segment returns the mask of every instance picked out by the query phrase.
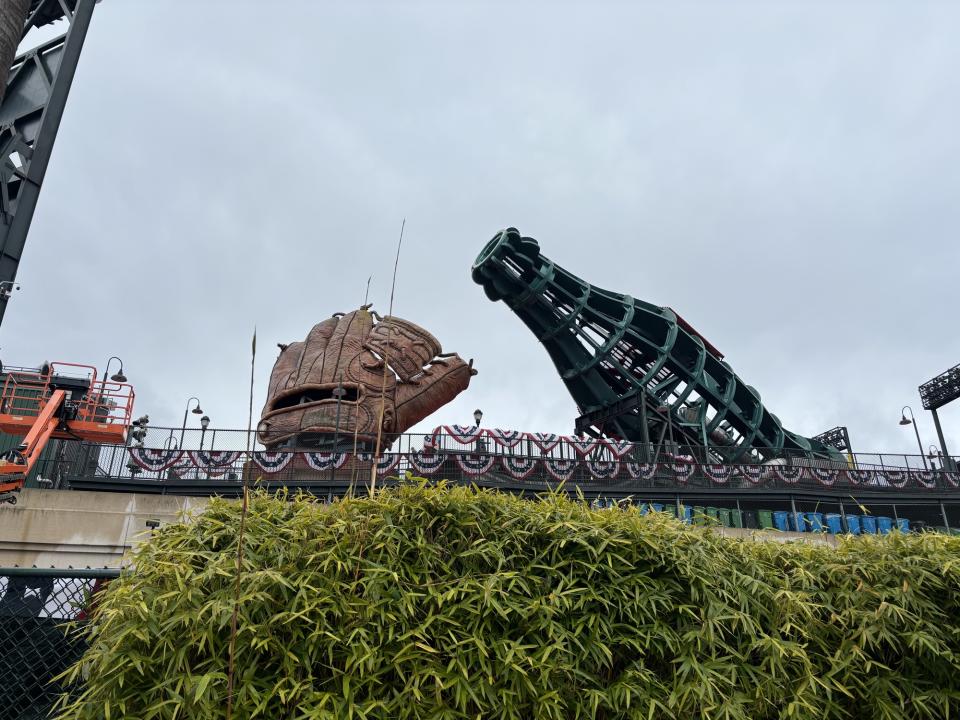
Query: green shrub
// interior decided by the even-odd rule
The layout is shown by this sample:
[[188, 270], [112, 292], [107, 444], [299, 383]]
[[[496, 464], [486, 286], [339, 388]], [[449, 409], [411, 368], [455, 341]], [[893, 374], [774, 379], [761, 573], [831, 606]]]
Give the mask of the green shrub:
[[[642, 516], [636, 511], [598, 511], [556, 495], [531, 502], [508, 495], [419, 483], [325, 506], [304, 498], [253, 497], [247, 524], [238, 631], [235, 718], [681, 718], [948, 718], [960, 713], [959, 539], [935, 534], [850, 538], [835, 547], [736, 540], [656, 514]], [[240, 507], [219, 499], [191, 524], [163, 527], [138, 554], [136, 571], [111, 584], [88, 631], [91, 648], [70, 673], [86, 682], [82, 694], [63, 710], [62, 718], [224, 718], [228, 651]]]

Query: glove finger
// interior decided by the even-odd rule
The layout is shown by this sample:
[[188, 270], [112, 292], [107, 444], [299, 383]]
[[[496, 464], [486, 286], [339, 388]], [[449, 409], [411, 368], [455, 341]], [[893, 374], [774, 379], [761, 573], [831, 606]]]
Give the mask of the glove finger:
[[395, 317], [385, 317], [382, 322], [375, 326], [367, 339], [366, 347], [386, 360], [389, 366], [402, 381], [406, 382], [421, 374], [424, 368], [441, 350], [440, 344], [434, 336], [417, 324]]
[[373, 322], [372, 317], [365, 307], [338, 317], [337, 323], [324, 346], [322, 354], [305, 358], [305, 362], [301, 365], [300, 382], [312, 384], [336, 383], [343, 374], [346, 366], [360, 352], [363, 340], [369, 332]]
[[288, 383], [294, 376], [304, 346], [304, 342], [293, 342], [283, 349], [275, 362], [271, 375], [267, 396], [268, 400], [276, 395], [280, 391], [287, 387]]
[[470, 378], [477, 372], [466, 363], [457, 355], [444, 358], [435, 360], [424, 376], [415, 383], [405, 383], [397, 385], [396, 394], [395, 427], [397, 432], [402, 432], [427, 417], [439, 408], [452, 400], [469, 386]]

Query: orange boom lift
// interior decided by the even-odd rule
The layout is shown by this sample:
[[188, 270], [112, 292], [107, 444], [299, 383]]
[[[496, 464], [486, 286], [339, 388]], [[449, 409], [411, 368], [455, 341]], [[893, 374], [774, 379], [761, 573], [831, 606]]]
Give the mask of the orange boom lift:
[[133, 408], [134, 392], [129, 384], [97, 379], [97, 370], [91, 366], [60, 362], [44, 364], [40, 369], [5, 369], [6, 376], [0, 396], [0, 431], [25, 438], [19, 446], [0, 455], [0, 503], [16, 504], [16, 496], [50, 439], [69, 439], [100, 443], [124, 443]]

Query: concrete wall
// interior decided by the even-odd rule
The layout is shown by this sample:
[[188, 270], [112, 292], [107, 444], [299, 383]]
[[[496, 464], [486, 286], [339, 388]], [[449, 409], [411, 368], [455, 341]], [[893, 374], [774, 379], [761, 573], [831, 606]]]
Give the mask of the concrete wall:
[[[0, 505], [0, 567], [115, 568], [129, 564], [130, 548], [149, 534], [148, 521], [175, 522], [203, 509], [207, 503], [206, 498], [165, 495], [25, 489], [21, 492], [16, 506]], [[834, 544], [837, 538], [829, 535], [717, 528], [722, 534], [745, 539], [785, 541], [798, 540], [808, 542]]]
[[120, 493], [63, 491], [36, 489], [25, 489], [18, 495], [18, 505], [0, 504], [0, 567], [29, 567], [86, 568], [121, 567], [128, 563], [130, 550], [149, 530], [147, 521], [177, 522], [188, 513], [202, 509], [207, 503], [206, 498]]

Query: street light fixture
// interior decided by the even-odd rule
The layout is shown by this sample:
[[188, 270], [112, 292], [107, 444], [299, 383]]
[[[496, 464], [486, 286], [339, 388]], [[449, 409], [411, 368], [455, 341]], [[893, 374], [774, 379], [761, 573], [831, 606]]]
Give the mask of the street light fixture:
[[121, 383], [127, 383], [127, 378], [123, 372], [123, 362], [118, 356], [112, 356], [108, 359], [104, 373], [104, 383], [109, 371], [110, 364], [113, 360], [117, 360], [120, 364], [120, 369], [114, 375], [110, 376], [110, 380]]
[[[899, 422], [900, 426], [913, 425], [918, 445], [919, 453], [925, 469], [929, 469], [926, 457], [923, 450], [913, 412], [911, 406], [904, 406], [902, 409], [902, 416]], [[910, 419], [906, 418], [905, 411], [910, 411]]]
[[[194, 414], [203, 414], [198, 398], [191, 396], [188, 400], [184, 412], [179, 447], [183, 449], [184, 436], [186, 425], [188, 411], [192, 412]], [[196, 406], [190, 411], [190, 405], [192, 401], [196, 401]]]
[[210, 423], [210, 419], [208, 415], [203, 415], [200, 420], [201, 428], [201, 437], [199, 450], [203, 450], [204, 440], [206, 431]]
[[483, 415], [483, 411], [479, 408], [474, 411], [473, 415], [475, 422], [475, 426], [479, 428]]

